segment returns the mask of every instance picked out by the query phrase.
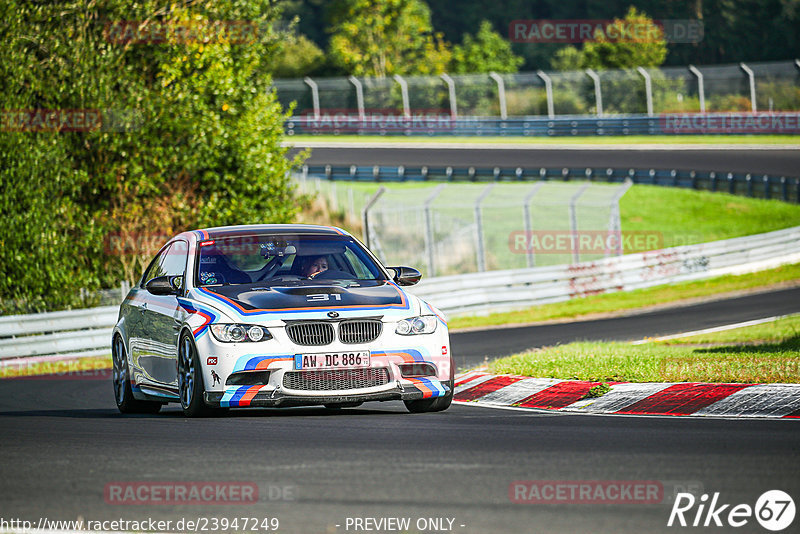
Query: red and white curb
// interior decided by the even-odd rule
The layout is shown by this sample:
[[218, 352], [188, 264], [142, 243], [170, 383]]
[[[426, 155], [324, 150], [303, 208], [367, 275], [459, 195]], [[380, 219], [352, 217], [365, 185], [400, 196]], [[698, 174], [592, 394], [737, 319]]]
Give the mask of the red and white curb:
[[508, 375], [494, 375], [479, 371], [473, 371], [456, 376], [454, 401], [492, 407], [508, 407], [541, 409], [568, 413], [646, 415], [781, 418], [800, 418], [800, 384], [664, 383], [643, 383], [609, 382], [610, 390], [601, 397], [585, 398], [590, 389], [602, 382], [531, 378]]

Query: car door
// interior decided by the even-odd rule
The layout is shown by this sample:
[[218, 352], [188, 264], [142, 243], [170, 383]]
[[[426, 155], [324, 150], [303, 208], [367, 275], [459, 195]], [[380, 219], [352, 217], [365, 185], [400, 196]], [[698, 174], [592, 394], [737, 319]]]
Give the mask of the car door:
[[[155, 295], [148, 292], [147, 305], [141, 314], [139, 330], [143, 339], [143, 344], [139, 360], [139, 364], [144, 374], [152, 383], [169, 391], [177, 391], [177, 353], [178, 337], [185, 312], [179, 305], [177, 295]], [[159, 266], [152, 274], [149, 279], [159, 276], [180, 277], [177, 286], [181, 295], [185, 287], [185, 275], [188, 252], [188, 242], [181, 240], [175, 240], [164, 250], [159, 261]]]

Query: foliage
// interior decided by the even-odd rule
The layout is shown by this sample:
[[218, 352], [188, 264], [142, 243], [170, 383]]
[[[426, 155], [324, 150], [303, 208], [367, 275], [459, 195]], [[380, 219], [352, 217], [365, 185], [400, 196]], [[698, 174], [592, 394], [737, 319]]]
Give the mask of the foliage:
[[[605, 32], [597, 32], [595, 39], [584, 44], [583, 51], [582, 67], [595, 69], [649, 67], [658, 67], [665, 61], [667, 53], [667, 46], [663, 31], [654, 24], [653, 20], [643, 13], [637, 11], [634, 7], [630, 7], [623, 19], [616, 19], [606, 27]], [[642, 38], [628, 34], [626, 28], [638, 26], [652, 28]], [[627, 35], [615, 40], [614, 35]]]
[[315, 74], [325, 65], [325, 54], [315, 43], [303, 35], [287, 36], [273, 62], [271, 72], [275, 78], [298, 78]]
[[508, 73], [517, 72], [520, 65], [524, 62], [523, 58], [513, 53], [510, 42], [493, 30], [491, 24], [484, 19], [481, 24], [478, 32], [475, 37], [466, 33], [463, 38], [463, 44], [454, 46], [451, 64], [448, 72], [457, 74], [468, 73], [485, 73], [489, 72]]
[[[281, 142], [284, 114], [270, 89], [270, 63], [281, 37], [271, 25], [278, 15], [269, 0], [235, 0], [223, 3], [208, 1], [166, 6], [155, 0], [132, 3], [121, 0], [107, 0], [90, 4], [77, 0], [63, 0], [46, 4], [10, 0], [0, 5], [0, 85], [3, 110], [100, 110], [103, 124], [87, 131], [23, 131], [6, 128], [0, 134], [0, 183], [4, 192], [0, 211], [7, 228], [0, 247], [0, 301], [38, 298], [54, 307], [69, 306], [80, 288], [109, 287], [140, 269], [139, 260], [124, 255], [145, 256], [172, 234], [197, 226], [243, 223], [288, 221], [296, 209], [286, 172], [300, 160], [289, 161]], [[114, 21], [147, 21], [148, 25], [209, 27], [212, 21], [250, 21], [256, 29], [246, 40], [226, 34], [192, 39], [171, 31], [159, 42], [126, 41], [114, 38], [107, 29]], [[113, 237], [134, 245], [123, 250], [109, 248]]]
[[[663, 31], [646, 15], [631, 7], [623, 19], [616, 19], [602, 31], [598, 30], [594, 36], [594, 40], [586, 42], [581, 50], [571, 46], [563, 48], [554, 55], [551, 65], [555, 70], [580, 70], [589, 68], [597, 70], [610, 69], [620, 69], [640, 67], [658, 67], [665, 61], [667, 53], [667, 46]], [[651, 28], [642, 37], [631, 35], [629, 28], [633, 28]]]
[[452, 54], [447, 44], [442, 40], [441, 35], [433, 32], [429, 7], [421, 0], [337, 0], [331, 7], [331, 27], [330, 52], [331, 60], [352, 75], [385, 77], [397, 74], [439, 74], [445, 71]]

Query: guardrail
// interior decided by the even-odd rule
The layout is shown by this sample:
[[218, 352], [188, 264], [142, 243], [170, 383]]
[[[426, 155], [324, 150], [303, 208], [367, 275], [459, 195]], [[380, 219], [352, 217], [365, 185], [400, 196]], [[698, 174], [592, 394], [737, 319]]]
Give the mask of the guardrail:
[[562, 116], [550, 118], [534, 116], [510, 118], [488, 117], [461, 117], [417, 115], [383, 115], [369, 119], [363, 119], [356, 116], [340, 114], [324, 115], [318, 118], [297, 116], [284, 121], [284, 129], [287, 135], [368, 135], [394, 136], [398, 135], [435, 136], [517, 136], [528, 137], [659, 135], [696, 135], [700, 134], [749, 135], [800, 135], [800, 112], [783, 112], [687, 113], [667, 113], [657, 117], [639, 114], [629, 114], [610, 117]]
[[25, 315], [12, 315], [0, 317], [0, 360], [11, 358], [70, 353], [75, 357], [83, 357], [110, 354], [112, 328], [118, 318], [119, 306], [107, 306], [102, 307]]
[[564, 181], [581, 180], [593, 182], [623, 182], [628, 179], [635, 184], [655, 185], [724, 192], [749, 197], [771, 199], [800, 203], [800, 177], [777, 176], [766, 174], [704, 171], [669, 169], [648, 169], [589, 167], [539, 167], [535, 168], [507, 167], [361, 166], [346, 166], [315, 165], [302, 167], [302, 178], [317, 178], [335, 181], [392, 182], [416, 181], [475, 182], [524, 182], [560, 180]]
[[[427, 279], [412, 288], [412, 292], [451, 314], [500, 311], [566, 300], [600, 293], [630, 290], [663, 284], [759, 270], [800, 261], [800, 226], [769, 233], [701, 244], [627, 255], [571, 265], [487, 272]], [[0, 317], [0, 360], [65, 353], [72, 357], [110, 354], [111, 330], [117, 319], [118, 307], [111, 306], [81, 310]]]
[[701, 244], [626, 255], [577, 264], [448, 276], [424, 280], [411, 291], [450, 314], [503, 311], [603, 293], [631, 290], [669, 283], [703, 279], [726, 274], [737, 274], [769, 268], [800, 261], [800, 226], [769, 233]]

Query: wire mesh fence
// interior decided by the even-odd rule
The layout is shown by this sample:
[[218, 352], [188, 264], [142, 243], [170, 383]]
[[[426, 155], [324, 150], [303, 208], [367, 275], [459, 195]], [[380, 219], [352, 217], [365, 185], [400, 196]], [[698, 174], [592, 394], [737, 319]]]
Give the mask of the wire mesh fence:
[[620, 239], [619, 200], [630, 186], [630, 182], [610, 184], [575, 181], [564, 182], [407, 184], [380, 189], [378, 195], [372, 190], [354, 188], [345, 183], [298, 176], [301, 191], [327, 198], [329, 203], [352, 216], [361, 215], [365, 225], [363, 229], [368, 244], [385, 265], [410, 265], [419, 268], [427, 277], [548, 265], [570, 264], [623, 254]]
[[800, 107], [800, 60], [757, 63], [597, 71], [597, 84], [594, 71], [545, 72], [506, 74], [479, 74], [377, 78], [327, 78], [296, 80], [275, 80], [273, 84], [279, 101], [285, 106], [295, 101], [295, 116], [312, 115], [317, 117], [334, 114], [349, 114], [363, 118], [366, 113], [378, 111], [408, 116], [417, 113], [446, 113], [456, 117], [525, 117], [563, 115], [593, 115], [648, 114], [683, 112], [710, 112], [799, 111]]

